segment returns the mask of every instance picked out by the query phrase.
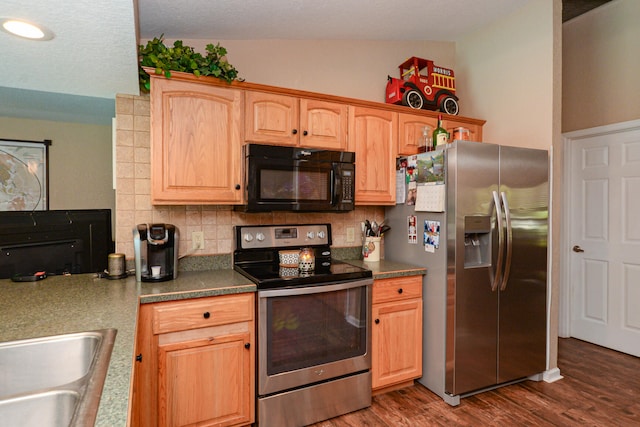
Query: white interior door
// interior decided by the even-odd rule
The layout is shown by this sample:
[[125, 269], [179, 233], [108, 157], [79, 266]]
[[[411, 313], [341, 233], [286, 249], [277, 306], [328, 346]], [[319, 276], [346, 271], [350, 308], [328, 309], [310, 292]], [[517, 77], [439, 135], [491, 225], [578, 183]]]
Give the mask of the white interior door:
[[640, 357], [640, 122], [634, 127], [621, 130], [602, 130], [573, 139], [570, 144], [569, 203], [568, 225], [570, 229], [569, 251], [571, 300], [570, 333], [573, 337]]

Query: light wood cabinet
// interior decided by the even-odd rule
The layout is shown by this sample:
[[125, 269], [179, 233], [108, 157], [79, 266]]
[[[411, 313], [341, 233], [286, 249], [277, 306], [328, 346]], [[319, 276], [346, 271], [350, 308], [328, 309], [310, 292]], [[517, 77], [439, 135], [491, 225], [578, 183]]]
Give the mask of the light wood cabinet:
[[[421, 114], [399, 113], [398, 156], [406, 156], [418, 154], [418, 143], [423, 136], [423, 130], [425, 126], [429, 126], [432, 132], [437, 126], [437, 117], [429, 117]], [[450, 142], [454, 137], [454, 129], [460, 127], [465, 128], [469, 130], [469, 140], [474, 141], [482, 142], [482, 124], [478, 124], [479, 120], [447, 115], [443, 115], [443, 127], [450, 133]]]
[[437, 126], [437, 118], [428, 117], [420, 115], [405, 113], [399, 113], [399, 126], [398, 149], [398, 156], [406, 156], [418, 154], [419, 141], [423, 138], [423, 131], [426, 125], [430, 128], [430, 134]]
[[422, 377], [422, 275], [373, 280], [372, 315], [372, 386], [374, 393], [392, 388], [411, 384], [413, 380]]
[[242, 180], [242, 126], [243, 104], [242, 91], [188, 81], [179, 81], [177, 77], [169, 79], [152, 75], [151, 88], [151, 194], [152, 204], [238, 204], [243, 201]]
[[[425, 124], [435, 129], [438, 113], [424, 110], [412, 112], [406, 107], [241, 82], [227, 83], [211, 77], [196, 77], [189, 73], [174, 72], [170, 80], [154, 74], [149, 68], [151, 79], [151, 201], [156, 205], [244, 204], [242, 145], [247, 142], [356, 152], [356, 206], [382, 206], [395, 204], [395, 160], [398, 155], [412, 155], [418, 152], [418, 142]], [[484, 121], [465, 117], [444, 115], [444, 127], [449, 130], [461, 126], [470, 130], [470, 140], [481, 141]]]
[[140, 309], [136, 352], [139, 356], [134, 375], [134, 400], [132, 418], [132, 426], [238, 426], [249, 425], [255, 421], [255, 368], [254, 295], [249, 293], [149, 304], [143, 304]]
[[320, 100], [301, 98], [264, 92], [252, 91], [245, 91], [245, 141], [250, 142], [329, 149], [344, 151], [347, 146], [347, 105]]
[[398, 121], [398, 113], [387, 110], [355, 106], [357, 107], [349, 107], [349, 150], [356, 153], [356, 190], [355, 201], [356, 205], [395, 205], [395, 161], [397, 153]]

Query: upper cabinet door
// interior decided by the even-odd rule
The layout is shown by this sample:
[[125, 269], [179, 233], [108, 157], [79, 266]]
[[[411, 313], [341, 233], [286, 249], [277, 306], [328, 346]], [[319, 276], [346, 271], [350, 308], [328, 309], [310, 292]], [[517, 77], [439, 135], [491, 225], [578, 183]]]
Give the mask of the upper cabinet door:
[[253, 91], [245, 91], [245, 141], [250, 142], [341, 150], [345, 150], [347, 143], [347, 106], [343, 104]]
[[151, 186], [152, 204], [237, 204], [243, 202], [242, 181], [242, 91], [158, 77], [151, 80]]
[[301, 132], [300, 141], [300, 145], [304, 147], [329, 149], [343, 151], [347, 150], [347, 136], [348, 108], [346, 104], [342, 104], [324, 101], [305, 99], [300, 99], [300, 128]]
[[245, 91], [245, 140], [249, 142], [266, 143], [278, 145], [298, 145], [299, 137], [299, 106], [297, 98], [283, 95], [273, 94], [263, 92]]
[[430, 134], [437, 126], [437, 119], [428, 117], [405, 113], [399, 113], [399, 127], [398, 150], [398, 155], [413, 155], [418, 154], [419, 142], [423, 137], [424, 128], [428, 125]]
[[397, 150], [398, 120], [398, 113], [379, 109], [360, 107], [349, 107], [349, 151], [356, 151], [356, 192], [355, 201], [356, 205], [394, 205], [396, 196], [395, 187], [395, 166]]

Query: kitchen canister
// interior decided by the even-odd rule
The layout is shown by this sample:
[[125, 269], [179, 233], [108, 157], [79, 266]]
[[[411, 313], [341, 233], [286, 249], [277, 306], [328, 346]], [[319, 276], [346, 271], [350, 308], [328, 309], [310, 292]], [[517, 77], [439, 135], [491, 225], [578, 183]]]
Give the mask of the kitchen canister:
[[121, 253], [112, 253], [108, 255], [107, 275], [105, 276], [110, 279], [119, 279], [127, 277], [127, 273], [125, 267], [125, 255]]
[[367, 262], [380, 262], [381, 245], [381, 241], [382, 237], [366, 237], [363, 246], [363, 260]]
[[279, 253], [279, 266], [287, 268], [298, 268], [299, 256], [299, 250], [280, 250]]

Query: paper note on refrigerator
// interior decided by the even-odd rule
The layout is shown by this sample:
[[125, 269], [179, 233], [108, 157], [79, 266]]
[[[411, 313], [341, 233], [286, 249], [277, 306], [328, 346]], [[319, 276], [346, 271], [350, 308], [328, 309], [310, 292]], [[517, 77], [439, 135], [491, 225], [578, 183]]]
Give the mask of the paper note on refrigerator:
[[396, 171], [396, 204], [404, 204], [406, 199], [406, 184], [405, 180], [406, 174], [406, 168], [401, 168]]
[[443, 212], [445, 209], [445, 184], [426, 183], [428, 184], [421, 184], [417, 186], [417, 193], [415, 205], [415, 211], [434, 212]]

